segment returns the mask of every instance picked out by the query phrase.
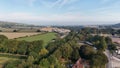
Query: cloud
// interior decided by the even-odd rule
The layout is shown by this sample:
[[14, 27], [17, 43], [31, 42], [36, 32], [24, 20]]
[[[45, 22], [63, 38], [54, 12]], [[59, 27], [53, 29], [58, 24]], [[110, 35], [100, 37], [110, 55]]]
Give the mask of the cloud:
[[54, 1], [41, 0], [40, 1], [40, 3], [44, 6], [49, 7], [47, 8], [52, 8], [56, 7], [61, 8], [66, 5], [71, 4], [79, 0], [57, 0], [53, 2]]
[[22, 5], [24, 4], [25, 5], [34, 6], [34, 5], [37, 0], [12, 0], [14, 3]]

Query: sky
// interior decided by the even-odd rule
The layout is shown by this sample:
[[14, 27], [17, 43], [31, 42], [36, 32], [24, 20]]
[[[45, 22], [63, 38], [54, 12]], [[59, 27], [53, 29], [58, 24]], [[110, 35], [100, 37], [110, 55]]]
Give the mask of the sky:
[[0, 0], [0, 21], [8, 21], [13, 22], [24, 23], [38, 25], [91, 25], [108, 24], [112, 24], [119, 23], [120, 21], [120, 0]]

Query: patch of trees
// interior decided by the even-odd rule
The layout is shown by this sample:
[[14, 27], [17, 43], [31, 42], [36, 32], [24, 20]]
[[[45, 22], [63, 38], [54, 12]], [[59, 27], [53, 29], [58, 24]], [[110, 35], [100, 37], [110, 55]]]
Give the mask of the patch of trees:
[[[10, 40], [4, 40], [6, 41], [2, 41], [0, 45], [0, 52], [7, 53], [17, 54], [24, 55], [28, 55], [32, 52], [37, 52], [37, 54], [40, 50], [41, 48], [42, 50], [43, 45], [43, 41], [39, 41], [29, 42], [24, 41]], [[3, 40], [2, 38], [1, 40]]]
[[[94, 67], [98, 68], [102, 68], [103, 65], [104, 67], [107, 62], [108, 64], [108, 59], [106, 55], [102, 52], [99, 51], [95, 49], [91, 46], [87, 45], [82, 45], [84, 46], [81, 46], [79, 51], [81, 58], [85, 59], [86, 60], [87, 60], [90, 65], [91, 68], [95, 68]], [[103, 61], [104, 61], [104, 62], [103, 63]]]
[[37, 32], [42, 32], [39, 30], [39, 29], [35, 31]]
[[105, 50], [107, 47], [107, 45], [105, 37], [100, 36], [96, 35], [97, 36], [92, 36], [87, 39], [87, 41], [91, 42], [93, 45], [95, 47], [99, 50], [104, 51], [105, 51]]
[[87, 38], [87, 41], [91, 42], [93, 45], [95, 47], [99, 50], [103, 52], [104, 51], [107, 49], [111, 51], [112, 52], [116, 50], [117, 49], [116, 46], [112, 41], [110, 37], [106, 37], [95, 35], [97, 36], [91, 36]]
[[5, 41], [9, 39], [5, 36], [3, 35], [2, 35], [0, 35], [0, 44]]
[[18, 32], [18, 30], [13, 30], [13, 32]]

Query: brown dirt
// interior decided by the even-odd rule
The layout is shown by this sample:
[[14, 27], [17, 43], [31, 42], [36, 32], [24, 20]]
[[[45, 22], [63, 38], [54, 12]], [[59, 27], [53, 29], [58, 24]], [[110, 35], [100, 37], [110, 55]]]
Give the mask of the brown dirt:
[[41, 33], [34, 32], [36, 33], [30, 32], [32, 33], [23, 32], [25, 33], [13, 32], [0, 32], [0, 35], [5, 35], [5, 36], [9, 38], [7, 39], [12, 39], [22, 37], [35, 35], [39, 34]]

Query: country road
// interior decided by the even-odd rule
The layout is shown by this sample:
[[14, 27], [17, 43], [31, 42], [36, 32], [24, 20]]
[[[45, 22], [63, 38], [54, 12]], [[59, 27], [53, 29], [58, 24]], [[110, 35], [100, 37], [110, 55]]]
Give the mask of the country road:
[[120, 68], [120, 59], [117, 58], [113, 56], [112, 55], [107, 49], [104, 53], [105, 53], [108, 58], [109, 61], [107, 65], [106, 64], [106, 68]]
[[108, 61], [109, 61], [106, 66], [106, 68], [112, 68], [111, 56], [111, 55], [107, 49], [105, 52], [104, 52], [107, 57], [108, 57]]

